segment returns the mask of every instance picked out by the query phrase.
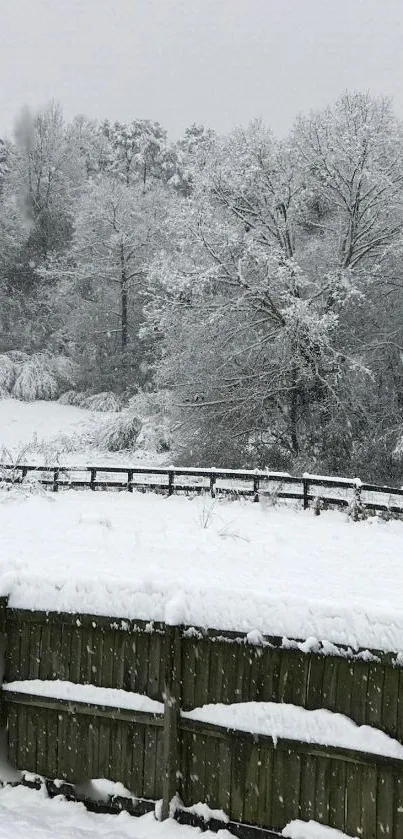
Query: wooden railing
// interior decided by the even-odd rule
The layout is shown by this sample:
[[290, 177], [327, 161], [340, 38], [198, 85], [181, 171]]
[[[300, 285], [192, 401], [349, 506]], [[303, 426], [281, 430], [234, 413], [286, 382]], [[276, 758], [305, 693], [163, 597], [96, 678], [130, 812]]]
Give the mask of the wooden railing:
[[169, 496], [180, 493], [209, 493], [212, 498], [221, 495], [251, 497], [256, 502], [265, 497], [300, 501], [305, 509], [314, 504], [319, 508], [323, 505], [332, 505], [344, 507], [352, 505], [362, 505], [373, 511], [388, 510], [392, 513], [403, 513], [403, 488], [364, 483], [359, 480], [309, 475], [299, 476], [260, 470], [209, 469], [180, 467], [104, 466], [52, 466], [0, 464], [0, 480], [7, 484], [20, 484], [31, 475], [43, 486], [55, 492], [68, 489], [146, 491], [163, 492]]

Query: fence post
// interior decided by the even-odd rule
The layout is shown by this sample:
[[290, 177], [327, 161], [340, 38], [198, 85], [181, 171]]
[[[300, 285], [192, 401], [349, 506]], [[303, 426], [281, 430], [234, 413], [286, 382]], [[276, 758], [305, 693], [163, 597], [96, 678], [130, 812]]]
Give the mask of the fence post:
[[127, 476], [127, 486], [128, 492], [132, 493], [133, 491], [133, 478], [134, 470], [128, 469]]
[[253, 488], [254, 496], [253, 501], [255, 502], [259, 502], [259, 477], [255, 476], [253, 480]]
[[309, 491], [309, 482], [307, 478], [303, 478], [303, 504], [304, 510], [308, 509], [309, 503], [308, 493]]
[[163, 742], [163, 798], [161, 814], [162, 821], [170, 816], [170, 804], [177, 791], [180, 753], [178, 737], [179, 733], [180, 693], [180, 627], [165, 624], [165, 636], [164, 663], [165, 667], [164, 684], [164, 719]]
[[216, 479], [216, 475], [212, 472], [210, 475], [210, 492], [211, 498], [215, 498], [216, 493], [215, 489]]
[[174, 472], [175, 471], [171, 470], [168, 473], [168, 496], [172, 496], [174, 492]]
[[57, 469], [56, 467], [53, 472], [53, 491], [56, 492], [58, 491], [59, 471], [58, 467]]
[[[0, 670], [0, 741], [7, 737], [6, 730], [6, 726], [7, 722], [6, 718], [4, 702], [4, 695], [2, 689], [4, 679], [6, 664], [7, 640], [7, 617], [8, 597], [0, 597], [0, 661], [1, 665]], [[4, 746], [8, 742], [4, 739]]]
[[94, 491], [95, 489], [96, 474], [97, 470], [95, 468], [91, 468], [90, 473], [90, 489]]

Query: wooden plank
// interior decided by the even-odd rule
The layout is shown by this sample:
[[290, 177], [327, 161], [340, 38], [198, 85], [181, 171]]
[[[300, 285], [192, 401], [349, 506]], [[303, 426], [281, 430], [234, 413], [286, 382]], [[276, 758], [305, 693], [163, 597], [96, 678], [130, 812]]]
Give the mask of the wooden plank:
[[348, 667], [346, 660], [329, 656], [325, 656], [324, 663], [323, 681], [322, 690], [322, 704], [318, 707], [323, 707], [329, 710], [345, 713], [345, 710], [341, 711], [341, 707], [345, 708], [347, 703], [349, 704], [350, 688], [350, 677]]
[[330, 795], [331, 771], [332, 768], [330, 759], [326, 757], [318, 757], [316, 759], [316, 767], [315, 812], [315, 820], [323, 824], [329, 824]]
[[48, 743], [48, 712], [44, 713], [42, 709], [37, 709], [39, 710], [32, 709], [33, 720], [33, 724], [35, 728], [36, 742], [36, 756], [35, 771], [44, 776], [49, 777]]
[[230, 813], [231, 799], [231, 747], [229, 743], [221, 739], [218, 743], [219, 764], [218, 762], [219, 770], [218, 778], [219, 792], [219, 796], [220, 806], [226, 813]]
[[316, 758], [309, 754], [303, 754], [301, 757], [301, 774], [300, 797], [300, 819], [304, 821], [314, 820], [315, 816], [315, 803], [316, 781]]
[[256, 822], [257, 815], [259, 804], [259, 748], [258, 741], [251, 746], [249, 753], [245, 755], [244, 778], [244, 794], [243, 821], [252, 823]]
[[362, 835], [361, 824], [362, 804], [361, 806], [361, 791], [362, 767], [351, 763], [346, 767], [346, 805], [345, 828], [346, 832], [353, 836], [358, 836]]
[[180, 765], [181, 771], [179, 792], [182, 800], [185, 806], [189, 806], [192, 802], [191, 791], [191, 785], [193, 736], [192, 732], [184, 731], [181, 727], [180, 732], [179, 748], [180, 746]]
[[30, 772], [36, 772], [37, 747], [37, 733], [36, 729], [37, 725], [37, 714], [36, 709], [28, 707], [25, 708], [26, 720], [26, 736], [24, 752], [25, 754], [24, 768]]
[[149, 634], [145, 632], [137, 632], [132, 635], [132, 654], [134, 658], [134, 670], [131, 672], [134, 678], [131, 690], [145, 695], [147, 694], [148, 682], [148, 666], [149, 644]]
[[384, 681], [385, 669], [384, 665], [375, 662], [371, 662], [368, 675], [366, 714], [366, 724], [379, 728], [383, 728], [382, 715], [383, 699]]
[[345, 762], [337, 760], [331, 760], [329, 802], [329, 826], [344, 832], [346, 826], [345, 819], [345, 813], [346, 809], [345, 805], [346, 795], [346, 773], [347, 765]]
[[[46, 726], [46, 755], [47, 771], [42, 773], [52, 780], [58, 777], [58, 713], [54, 710], [47, 709], [45, 714], [44, 712], [42, 716], [44, 726]], [[86, 752], [88, 751], [86, 743]]]
[[51, 644], [51, 627], [45, 623], [41, 627], [41, 647], [38, 678], [42, 680], [52, 679], [53, 675], [53, 668]]
[[10, 624], [8, 628], [6, 649], [5, 656], [5, 665], [4, 680], [9, 682], [21, 679], [21, 659], [20, 648], [21, 636], [20, 627], [16, 624]]
[[96, 778], [100, 777], [99, 770], [99, 718], [94, 718], [89, 720], [87, 731], [87, 748], [88, 752], [87, 759], [87, 769], [89, 778]]
[[383, 692], [382, 711], [382, 727], [384, 731], [392, 737], [396, 739], [397, 733], [398, 701], [399, 695], [399, 683], [400, 671], [398, 667], [389, 666], [385, 668]]
[[211, 737], [206, 739], [205, 764], [204, 782], [205, 794], [204, 799], [208, 806], [214, 809], [221, 808], [219, 783], [220, 769], [220, 741], [215, 738]]
[[[74, 627], [63, 622], [61, 628], [61, 635], [60, 656], [58, 662], [58, 666], [60, 673], [60, 678], [76, 682], [78, 675], [80, 662], [79, 659], [79, 650], [75, 648], [75, 640], [79, 638], [76, 625]], [[77, 635], [74, 637], [74, 632]]]
[[[351, 692], [354, 673], [353, 666], [349, 659], [342, 658], [337, 660], [337, 675], [336, 698], [336, 703], [332, 706], [331, 702], [325, 706], [331, 710], [334, 710], [347, 716], [350, 716], [351, 712]], [[325, 670], [324, 690], [325, 690], [326, 674]]]
[[323, 707], [323, 701], [322, 697], [325, 667], [326, 660], [324, 656], [319, 656], [311, 653], [308, 657], [308, 663], [307, 678], [305, 707], [310, 710], [317, 709]]
[[30, 638], [31, 628], [25, 624], [22, 624], [20, 628], [20, 636], [19, 659], [19, 667], [20, 679], [28, 679], [30, 670]]
[[147, 694], [149, 697], [158, 701], [163, 701], [163, 693], [161, 690], [161, 670], [164, 675], [164, 638], [159, 634], [149, 633], [149, 640], [148, 665], [148, 675]]
[[[143, 793], [146, 798], [154, 798], [156, 765], [157, 747], [157, 732], [155, 727], [146, 725], [145, 730], [144, 755], [144, 780]], [[168, 806], [168, 816], [169, 814], [169, 804]]]
[[286, 754], [285, 766], [284, 767], [286, 781], [285, 786], [285, 803], [287, 818], [288, 821], [299, 819], [300, 805], [300, 797], [301, 775], [302, 761], [300, 755], [289, 749]]
[[244, 647], [247, 658], [244, 667], [244, 677], [242, 687], [242, 692], [239, 697], [238, 701], [263, 701], [263, 678], [262, 673], [265, 669], [265, 665], [268, 660], [267, 650], [259, 646], [248, 645]]
[[[160, 769], [163, 765], [164, 757], [164, 730], [160, 727], [156, 727], [156, 755], [155, 774], [154, 799], [159, 800], [163, 799], [164, 791], [164, 781], [163, 774]], [[175, 795], [179, 787], [178, 776], [180, 764], [178, 759], [178, 768], [175, 774]], [[176, 745], [179, 756], [179, 741]]]
[[114, 683], [114, 687], [120, 689], [125, 689], [125, 673], [126, 659], [129, 653], [130, 636], [124, 632], [115, 632], [115, 652], [113, 676]]
[[399, 839], [394, 829], [394, 817], [395, 811], [394, 792], [395, 794], [394, 786], [393, 773], [386, 769], [378, 769], [377, 799], [377, 831], [376, 835], [377, 839], [384, 839], [384, 836]]
[[237, 644], [224, 644], [223, 647], [224, 658], [223, 663], [222, 699], [223, 704], [229, 704], [236, 701], [235, 685], [236, 681]]
[[[377, 814], [376, 810], [377, 796], [377, 771], [375, 767], [369, 767], [363, 766], [361, 770], [361, 835], [367, 839], [376, 839], [376, 828]], [[398, 830], [397, 835], [403, 835]], [[401, 824], [403, 832], [403, 819]]]
[[[196, 662], [196, 656], [195, 652], [196, 646], [196, 642], [194, 638], [181, 638], [181, 658], [182, 702], [182, 709], [188, 710], [196, 706], [194, 698], [195, 694]], [[216, 644], [211, 644], [211, 655], [215, 660], [216, 656]], [[218, 683], [222, 677], [218, 670], [216, 671]], [[219, 701], [213, 694], [212, 701]]]
[[12, 705], [7, 707], [7, 754], [9, 762], [15, 767], [17, 767], [19, 762], [18, 733], [19, 735], [18, 714], [18, 708]]
[[271, 818], [272, 824], [270, 825], [273, 829], [281, 831], [287, 822], [288, 818], [286, 804], [286, 798], [288, 789], [287, 768], [287, 754], [283, 750], [275, 749], [273, 753], [273, 792], [271, 814]]
[[100, 718], [98, 723], [99, 737], [99, 770], [100, 774], [99, 777], [106, 778], [110, 778], [111, 752], [111, 724], [109, 720]]
[[[57, 718], [58, 722], [57, 729], [58, 753], [58, 766], [57, 777], [63, 780], [73, 780], [69, 777], [70, 763], [70, 758], [68, 752], [69, 739], [68, 722], [68, 714], [65, 712], [59, 712]], [[96, 777], [101, 777], [98, 773]]]
[[111, 630], [105, 630], [103, 634], [103, 649], [101, 677], [102, 679], [102, 686], [109, 688], [114, 686], [113, 674], [114, 664], [114, 657], [115, 631]]
[[259, 746], [258, 779], [258, 786], [259, 794], [257, 811], [256, 816], [256, 823], [261, 826], [267, 826], [272, 824], [271, 816], [273, 791], [273, 747], [269, 748], [260, 744]]
[[[403, 836], [403, 774], [395, 774], [394, 781], [394, 827], [396, 836], [399, 837]], [[368, 826], [367, 832], [370, 839], [375, 839], [376, 833], [371, 834]]]
[[62, 625], [50, 624], [45, 624], [46, 627], [49, 633], [48, 637], [49, 641], [49, 678], [64, 678], [64, 674], [69, 665], [69, 661], [63, 663], [63, 670], [61, 667], [62, 645]]
[[[195, 707], [199, 707], [210, 702], [210, 697], [209, 692], [211, 683], [210, 678], [210, 658], [212, 643], [205, 639], [201, 639], [195, 649], [195, 674], [194, 701]], [[213, 680], [215, 675], [213, 670], [212, 678]], [[236, 646], [236, 651], [237, 653], [237, 644]]]
[[280, 679], [280, 668], [282, 653], [283, 652], [275, 649], [268, 648], [264, 652], [260, 662], [262, 677], [262, 701], [271, 701], [276, 702], [280, 701], [280, 689], [279, 685]]
[[248, 744], [238, 738], [233, 738], [231, 742], [231, 793], [230, 816], [232, 820], [242, 822], [243, 818], [245, 785], [245, 765], [248, 757], [248, 753], [246, 748]]
[[367, 697], [369, 670], [369, 663], [358, 661], [353, 664], [354, 672], [354, 677], [352, 681], [351, 692], [351, 699], [350, 716], [358, 725], [362, 725], [366, 723], [367, 713]]
[[[282, 701], [285, 702], [306, 707], [306, 700], [309, 665], [309, 658], [305, 653], [298, 651], [292, 650], [284, 652], [283, 657], [287, 656], [288, 660], [288, 675], [282, 691]], [[281, 673], [280, 675], [280, 683], [281, 681]]]
[[[253, 685], [251, 685], [251, 671], [252, 657], [251, 653], [255, 648], [249, 645], [239, 644], [237, 646], [236, 662], [235, 685], [235, 694], [234, 701], [239, 702], [252, 701], [256, 700], [253, 694]], [[210, 683], [214, 678], [214, 673], [210, 673]], [[209, 697], [204, 701], [209, 703]]]

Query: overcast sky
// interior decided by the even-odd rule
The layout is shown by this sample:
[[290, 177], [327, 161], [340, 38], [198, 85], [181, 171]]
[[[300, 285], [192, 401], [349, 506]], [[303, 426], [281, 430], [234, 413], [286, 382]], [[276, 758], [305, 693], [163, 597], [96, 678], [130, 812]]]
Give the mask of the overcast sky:
[[396, 111], [403, 119], [403, 0], [0, 0], [0, 134], [10, 133], [16, 115], [25, 102], [35, 109], [53, 98], [61, 102], [67, 119], [78, 113], [125, 122], [137, 117], [159, 120], [174, 139], [192, 122], [202, 122], [222, 132], [260, 115], [280, 136], [286, 133], [296, 114], [331, 103], [345, 88], [392, 96]]

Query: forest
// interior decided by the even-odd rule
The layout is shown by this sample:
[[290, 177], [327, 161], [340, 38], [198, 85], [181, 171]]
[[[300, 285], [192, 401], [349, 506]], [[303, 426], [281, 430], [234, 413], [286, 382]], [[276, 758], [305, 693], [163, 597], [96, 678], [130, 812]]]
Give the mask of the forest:
[[401, 481], [403, 445], [403, 124], [396, 118], [389, 100], [353, 91], [323, 110], [299, 116], [287, 137], [279, 140], [259, 119], [222, 137], [203, 125], [191, 125], [179, 140], [171, 141], [159, 123], [139, 118], [125, 124], [95, 121], [80, 115], [68, 123], [59, 104], [52, 102], [34, 114], [25, 107], [16, 119], [13, 138], [0, 140], [0, 398], [51, 399], [117, 412], [112, 448], [134, 448], [141, 424], [137, 414], [140, 403], [158, 418], [162, 428], [159, 444], [177, 463], [360, 476], [385, 483]]

